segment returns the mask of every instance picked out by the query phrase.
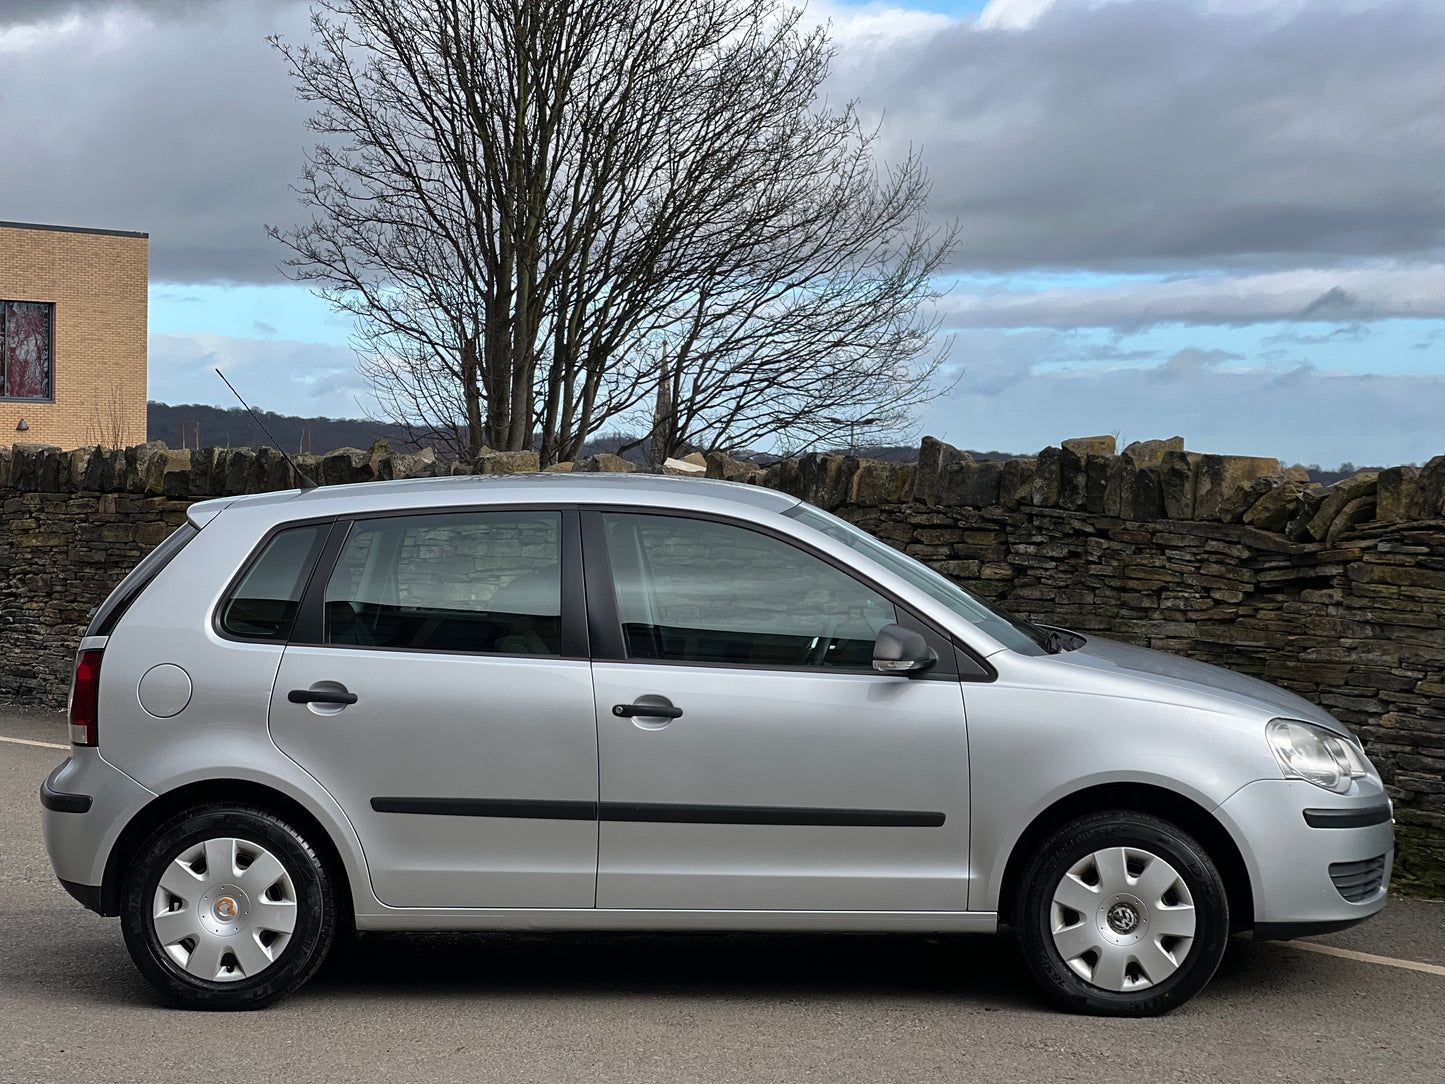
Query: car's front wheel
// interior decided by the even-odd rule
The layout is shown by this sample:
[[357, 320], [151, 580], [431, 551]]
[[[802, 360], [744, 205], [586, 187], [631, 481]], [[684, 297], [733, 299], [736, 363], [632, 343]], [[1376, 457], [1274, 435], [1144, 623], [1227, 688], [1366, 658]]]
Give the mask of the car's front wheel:
[[143, 974], [164, 995], [185, 1007], [226, 1010], [262, 1008], [296, 989], [319, 968], [335, 936], [336, 918], [333, 885], [316, 849], [296, 827], [266, 810], [233, 804], [216, 804], [191, 809], [162, 824], [141, 846], [123, 883], [122, 922], [127, 949]]
[[1062, 826], [1047, 839], [1024, 873], [1022, 896], [1016, 918], [1019, 940], [1030, 970], [1052, 997], [1075, 1010], [1105, 1015], [1134, 1016], [1158, 1015], [1182, 1004], [1205, 986], [1222, 960], [1229, 932], [1228, 897], [1219, 872], [1202, 846], [1174, 824], [1153, 816], [1123, 810], [1086, 815]]

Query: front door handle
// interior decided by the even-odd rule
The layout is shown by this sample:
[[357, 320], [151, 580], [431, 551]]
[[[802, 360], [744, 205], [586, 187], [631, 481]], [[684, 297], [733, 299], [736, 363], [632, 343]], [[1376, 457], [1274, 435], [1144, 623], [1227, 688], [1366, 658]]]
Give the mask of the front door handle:
[[287, 698], [289, 702], [297, 704], [317, 704], [350, 705], [358, 703], [358, 696], [346, 690], [344, 686], [338, 689], [296, 689], [289, 692]]
[[679, 718], [683, 715], [683, 709], [670, 705], [651, 703], [634, 703], [613, 705], [612, 712], [615, 716], [625, 718], [633, 718], [637, 717], [674, 719]]

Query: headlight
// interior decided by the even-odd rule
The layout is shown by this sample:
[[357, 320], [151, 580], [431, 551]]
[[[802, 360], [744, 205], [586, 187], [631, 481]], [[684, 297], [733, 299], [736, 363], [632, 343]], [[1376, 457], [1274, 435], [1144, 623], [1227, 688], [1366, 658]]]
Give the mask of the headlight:
[[1277, 762], [1286, 777], [1302, 779], [1335, 793], [1348, 793], [1353, 780], [1374, 775], [1374, 770], [1358, 744], [1324, 728], [1295, 720], [1277, 719], [1267, 724], [1266, 735]]

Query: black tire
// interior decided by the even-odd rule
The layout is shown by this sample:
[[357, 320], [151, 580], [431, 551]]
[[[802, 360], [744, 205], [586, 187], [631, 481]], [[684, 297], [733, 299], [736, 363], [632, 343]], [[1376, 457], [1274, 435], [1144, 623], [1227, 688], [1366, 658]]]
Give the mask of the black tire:
[[[263, 1008], [297, 989], [319, 969], [336, 935], [337, 915], [333, 881], [315, 848], [296, 827], [265, 809], [230, 803], [216, 803], [192, 808], [161, 824], [141, 846], [130, 866], [122, 886], [121, 915], [125, 944], [140, 971], [162, 995], [183, 1008], [215, 1010], [246, 1010]], [[225, 973], [245, 975], [230, 981], [214, 981], [192, 974], [165, 950], [155, 927], [161, 916], [153, 916], [162, 877], [183, 856], [208, 840], [237, 839], [267, 852], [280, 863], [294, 898], [294, 927], [273, 960], [246, 976], [234, 956], [221, 956]], [[228, 899], [222, 908], [234, 916], [237, 912], [235, 901]], [[178, 912], [200, 901], [183, 905], [177, 900]]]
[[[1049, 996], [1071, 1010], [1099, 1015], [1139, 1017], [1163, 1014], [1188, 1001], [1209, 982], [1224, 955], [1230, 927], [1227, 892], [1218, 871], [1205, 849], [1177, 826], [1152, 815], [1118, 810], [1086, 815], [1064, 825], [1049, 836], [1023, 872], [1015, 916], [1018, 941], [1028, 967]], [[1078, 877], [1088, 887], [1087, 875], [1098, 877], [1097, 886], [1103, 886], [1102, 862], [1089, 874], [1090, 856], [1116, 848], [1162, 858], [1183, 883], [1192, 902], [1195, 928], [1192, 939], [1167, 937], [1162, 942], [1171, 958], [1177, 956], [1177, 969], [1155, 983], [1136, 960], [1124, 971], [1126, 988], [1117, 990], [1094, 984], [1067, 963], [1054, 938], [1055, 915], [1060, 916], [1060, 929], [1080, 927], [1082, 938], [1097, 938], [1115, 962], [1135, 951], [1123, 942], [1149, 938], [1149, 906], [1126, 903], [1122, 911], [1111, 911], [1108, 904], [1120, 896], [1098, 892], [1099, 907], [1090, 915], [1063, 905], [1055, 911], [1055, 892], [1065, 887], [1065, 875], [1085, 862], [1085, 873]], [[1077, 966], [1099, 973], [1103, 970], [1098, 952], [1075, 957]], [[1155, 909], [1155, 930], [1164, 927], [1166, 911]], [[1182, 899], [1176, 887], [1166, 899], [1178, 906]], [[1130, 875], [1145, 861], [1131, 854]], [[1122, 932], [1109, 924], [1113, 916], [1129, 929]], [[1140, 954], [1151, 946], [1140, 944]], [[1160, 959], [1151, 953], [1143, 959]]]

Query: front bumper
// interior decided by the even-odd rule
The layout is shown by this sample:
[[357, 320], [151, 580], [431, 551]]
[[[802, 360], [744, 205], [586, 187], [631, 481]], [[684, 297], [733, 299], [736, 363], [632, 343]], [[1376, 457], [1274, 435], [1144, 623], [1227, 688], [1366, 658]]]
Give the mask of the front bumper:
[[41, 786], [42, 821], [45, 844], [55, 873], [66, 889], [88, 907], [98, 911], [107, 862], [121, 831], [156, 795], [104, 760], [96, 749], [76, 747], [69, 758], [52, 772]]
[[1334, 795], [1301, 780], [1254, 781], [1237, 791], [1217, 810], [1240, 846], [1253, 889], [1255, 937], [1284, 938], [1344, 928], [1371, 916], [1384, 908], [1394, 855], [1393, 823], [1384, 789], [1368, 781], [1352, 795]]

